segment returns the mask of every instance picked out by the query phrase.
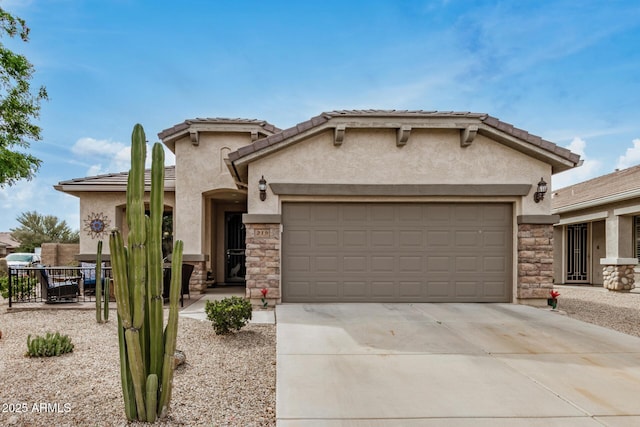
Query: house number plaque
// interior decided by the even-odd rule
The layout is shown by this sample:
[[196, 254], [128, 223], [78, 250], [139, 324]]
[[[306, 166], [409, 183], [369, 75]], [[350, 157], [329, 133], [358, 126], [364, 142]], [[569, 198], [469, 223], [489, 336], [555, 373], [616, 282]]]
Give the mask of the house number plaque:
[[255, 237], [270, 237], [270, 230], [266, 229], [259, 229], [255, 230]]

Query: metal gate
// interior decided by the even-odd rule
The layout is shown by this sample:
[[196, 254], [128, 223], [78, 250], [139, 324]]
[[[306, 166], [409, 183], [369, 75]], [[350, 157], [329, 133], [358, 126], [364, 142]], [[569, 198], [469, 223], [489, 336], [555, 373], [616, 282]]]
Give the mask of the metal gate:
[[586, 282], [588, 279], [588, 252], [587, 247], [588, 227], [587, 223], [567, 225], [567, 282]]
[[246, 232], [245, 227], [242, 221], [242, 213], [234, 212], [226, 212], [225, 249], [226, 258], [225, 267], [225, 282], [244, 282], [246, 273], [245, 262], [245, 251], [246, 245], [245, 238]]

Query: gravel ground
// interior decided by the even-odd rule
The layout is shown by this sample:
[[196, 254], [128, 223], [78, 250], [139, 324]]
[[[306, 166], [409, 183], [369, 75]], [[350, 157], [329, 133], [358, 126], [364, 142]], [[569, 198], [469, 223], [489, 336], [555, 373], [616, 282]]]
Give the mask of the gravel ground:
[[634, 336], [640, 337], [640, 292], [625, 293], [611, 292], [601, 287], [581, 286], [583, 287], [556, 285], [554, 289], [561, 293], [558, 299], [558, 310], [565, 312], [569, 317], [608, 328]]
[[[33, 426], [124, 426], [149, 425], [140, 423], [126, 423], [120, 383], [116, 313], [111, 311], [111, 321], [105, 324], [96, 324], [94, 310], [48, 310], [6, 313], [6, 303], [0, 306], [0, 415], [0, 425]], [[275, 325], [249, 324], [239, 332], [225, 336], [216, 336], [210, 322], [180, 317], [177, 348], [186, 353], [186, 363], [176, 369], [170, 411], [165, 421], [154, 425], [167, 426], [275, 426], [275, 378], [276, 372]], [[27, 334], [40, 335], [56, 331], [69, 335], [75, 347], [73, 352], [59, 357], [43, 358], [25, 358]]]
[[[94, 311], [58, 310], [29, 311], [6, 313], [6, 303], [0, 306], [0, 385], [0, 425], [33, 426], [72, 426], [83, 425], [106, 426], [137, 426], [141, 423], [127, 423], [124, 413], [120, 386], [115, 311], [108, 324], [96, 324]], [[215, 336], [210, 322], [181, 318], [179, 323], [178, 348], [186, 353], [187, 363], [177, 369], [174, 378], [174, 390], [169, 417], [159, 426], [275, 426], [275, 378], [276, 374], [275, 325], [249, 325], [239, 332], [228, 336]], [[560, 293], [558, 308], [570, 317], [640, 337], [640, 293], [613, 293], [598, 287], [579, 287], [555, 286]], [[32, 359], [25, 357], [27, 335], [43, 334], [48, 331], [68, 334], [75, 345], [74, 352], [60, 357]]]

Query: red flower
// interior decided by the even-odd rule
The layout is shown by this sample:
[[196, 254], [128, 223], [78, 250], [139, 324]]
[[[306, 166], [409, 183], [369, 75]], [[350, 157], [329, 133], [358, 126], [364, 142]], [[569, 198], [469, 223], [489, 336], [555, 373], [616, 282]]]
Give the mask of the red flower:
[[267, 288], [263, 288], [262, 290], [261, 288], [261, 292], [263, 296], [263, 297], [267, 297], [266, 296], [268, 292], [268, 289]]
[[560, 297], [560, 293], [554, 290], [550, 290], [550, 294], [553, 299], [556, 299], [559, 295]]

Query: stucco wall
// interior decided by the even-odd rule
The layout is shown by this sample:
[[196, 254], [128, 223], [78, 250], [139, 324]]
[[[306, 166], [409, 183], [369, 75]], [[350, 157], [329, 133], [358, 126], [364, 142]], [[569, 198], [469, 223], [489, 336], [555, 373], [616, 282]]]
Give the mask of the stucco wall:
[[[591, 223], [591, 241], [589, 261], [591, 265], [591, 283], [601, 285], [604, 280], [602, 276], [603, 267], [600, 263], [601, 258], [634, 258], [634, 246], [632, 220], [634, 215], [640, 215], [640, 200], [636, 199], [578, 209], [568, 212], [559, 212], [561, 224], [555, 227], [559, 232], [563, 243], [566, 239], [565, 225], [573, 223]], [[554, 256], [556, 264], [562, 265], [562, 270], [554, 275], [556, 282], [561, 283], [564, 277], [566, 250], [566, 245], [563, 244], [563, 251], [556, 251]]]
[[204, 253], [207, 242], [204, 238], [205, 232], [205, 200], [203, 194], [216, 189], [224, 189], [237, 190], [235, 183], [228, 170], [223, 160], [227, 157], [229, 152], [251, 143], [250, 133], [201, 133], [198, 145], [193, 145], [188, 137], [175, 142], [176, 164], [176, 207], [174, 218], [175, 237], [184, 240], [184, 254], [199, 254]]
[[[126, 203], [126, 192], [113, 193], [109, 192], [95, 192], [91, 193], [87, 192], [82, 194], [80, 198], [80, 254], [95, 254], [97, 250], [97, 245], [100, 238], [94, 238], [85, 229], [85, 221], [94, 214], [101, 213], [109, 219], [110, 223], [107, 229], [116, 228], [121, 229], [126, 236], [127, 229], [126, 224], [126, 219], [123, 214]], [[164, 201], [166, 207], [175, 208], [175, 196], [173, 192], [165, 192]], [[101, 238], [103, 241], [103, 254], [109, 254], [108, 234]], [[147, 192], [145, 199], [146, 203], [150, 199]]]
[[249, 166], [248, 210], [250, 214], [280, 214], [280, 198], [268, 190], [267, 201], [260, 201], [256, 185], [263, 174], [268, 183], [338, 183], [361, 184], [528, 184], [533, 185], [531, 193], [522, 198], [515, 215], [548, 215], [550, 210], [550, 202], [548, 197], [540, 203], [534, 203], [532, 193], [541, 176], [550, 184], [551, 166], [480, 135], [475, 140], [469, 147], [461, 148], [459, 130], [413, 130], [406, 146], [396, 147], [396, 131], [392, 129], [373, 130], [361, 129], [347, 129], [343, 144], [335, 147], [333, 133], [328, 131], [254, 162]]

